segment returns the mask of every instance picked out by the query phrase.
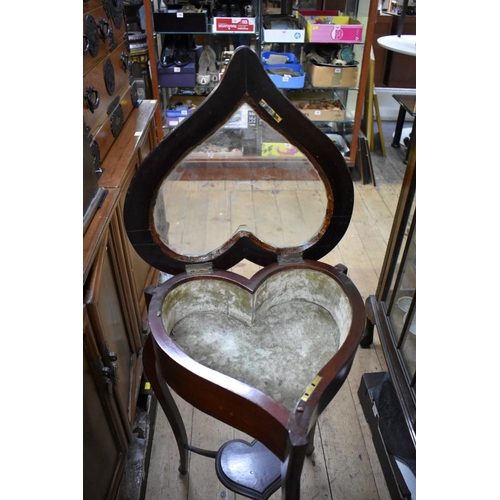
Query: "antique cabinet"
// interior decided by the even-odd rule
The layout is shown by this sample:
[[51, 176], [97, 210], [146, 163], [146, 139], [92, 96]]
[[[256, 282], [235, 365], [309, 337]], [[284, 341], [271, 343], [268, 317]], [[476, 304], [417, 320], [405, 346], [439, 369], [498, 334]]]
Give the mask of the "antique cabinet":
[[157, 143], [155, 115], [157, 100], [138, 101], [134, 83], [130, 73], [130, 55], [122, 2], [107, 0], [89, 0], [83, 3], [83, 81], [84, 201], [83, 248], [83, 447], [83, 493], [86, 500], [112, 500], [126, 497], [126, 466], [129, 447], [132, 440], [138, 397], [143, 377], [142, 354], [144, 339], [148, 331], [144, 290], [158, 280], [158, 272], [139, 258], [126, 237], [123, 221], [123, 207], [126, 190], [135, 170]]
[[[126, 237], [123, 221], [123, 206], [126, 189], [134, 172], [147, 154], [156, 144], [156, 129], [154, 119], [156, 101], [143, 101], [141, 105], [133, 111], [102, 164], [103, 172], [99, 179], [99, 184], [106, 192], [106, 196], [90, 222], [83, 238], [84, 349], [87, 354], [86, 362], [91, 368], [94, 385], [90, 384], [90, 377], [85, 377], [84, 394], [84, 406], [87, 410], [84, 422], [84, 496], [90, 500], [114, 498], [123, 484], [124, 465], [133, 430], [137, 400], [143, 375], [142, 358], [143, 341], [148, 331], [144, 291], [148, 286], [157, 282], [158, 272], [139, 258]], [[102, 446], [106, 448], [106, 454], [112, 453], [114, 459], [99, 470], [95, 468], [103, 456]], [[108, 416], [101, 429], [96, 429], [97, 411]], [[109, 425], [110, 434], [106, 441], [96, 438], [96, 432], [104, 432]], [[99, 472], [99, 482], [92, 476]], [[95, 490], [98, 486], [102, 489], [97, 496]], [[93, 349], [85, 349], [90, 344]], [[110, 471], [110, 464], [115, 464]]]
[[122, 420], [118, 395], [114, 389], [112, 376], [113, 370], [109, 365], [111, 360], [103, 358], [96, 342], [98, 335], [93, 329], [86, 306], [84, 306], [83, 327], [84, 336], [83, 341], [83, 472], [84, 498], [89, 500], [115, 498], [119, 490], [127, 456], [128, 438]]
[[377, 289], [366, 301], [366, 326], [361, 343], [361, 347], [368, 347], [372, 344], [375, 326], [378, 333], [389, 372], [364, 374], [358, 392], [365, 414], [371, 428], [375, 445], [392, 499], [406, 499], [415, 498], [416, 465], [416, 307], [416, 153], [412, 148], [402, 186], [397, 209]]

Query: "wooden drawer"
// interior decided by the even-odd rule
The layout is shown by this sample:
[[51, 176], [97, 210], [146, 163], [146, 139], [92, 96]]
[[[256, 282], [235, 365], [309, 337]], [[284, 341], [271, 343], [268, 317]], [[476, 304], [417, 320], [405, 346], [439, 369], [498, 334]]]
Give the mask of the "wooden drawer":
[[[108, 57], [105, 58], [88, 73], [83, 78], [83, 94], [84, 98], [83, 111], [84, 119], [87, 126], [92, 130], [96, 128], [99, 124], [103, 122], [103, 117], [119, 92], [124, 86], [129, 83], [130, 71], [129, 57], [126, 45], [123, 41]], [[98, 104], [94, 109], [92, 104], [97, 102], [98, 98]], [[110, 78], [106, 79], [104, 74], [108, 74]]]
[[93, 130], [86, 124], [92, 137], [92, 142], [96, 143], [98, 147], [100, 160], [101, 165], [117, 137], [121, 134], [120, 123], [121, 121], [123, 126], [128, 119], [132, 111], [137, 105], [136, 97], [134, 97], [135, 92], [135, 85], [130, 85], [126, 82], [125, 87], [117, 94], [112, 102], [115, 104], [110, 111], [111, 115], [106, 111], [101, 118], [101, 122], [96, 125]]
[[[110, 55], [118, 45], [125, 41], [126, 31], [126, 22], [122, 23], [120, 29], [115, 26], [112, 19], [108, 18], [101, 1], [101, 6], [83, 15], [83, 31], [84, 37], [83, 42], [84, 46], [83, 65], [83, 75], [87, 73], [104, 59]], [[103, 38], [102, 34], [106, 34], [106, 38]]]

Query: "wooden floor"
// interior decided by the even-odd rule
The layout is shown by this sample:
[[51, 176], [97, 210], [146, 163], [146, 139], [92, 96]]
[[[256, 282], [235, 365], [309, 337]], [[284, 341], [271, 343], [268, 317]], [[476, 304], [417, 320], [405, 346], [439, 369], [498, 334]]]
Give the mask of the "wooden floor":
[[[306, 500], [320, 499], [351, 500], [386, 500], [390, 498], [372, 440], [371, 433], [362, 411], [357, 394], [362, 374], [386, 370], [383, 354], [377, 334], [374, 343], [369, 349], [358, 349], [352, 368], [346, 382], [319, 420], [315, 438], [315, 450], [311, 458], [306, 459], [301, 480], [301, 499]], [[371, 153], [376, 182], [376, 186], [355, 181], [355, 204], [351, 223], [339, 246], [321, 260], [332, 265], [343, 263], [348, 267], [348, 274], [357, 287], [364, 299], [375, 292], [393, 220], [405, 167], [403, 160], [406, 148], [395, 149], [390, 146], [395, 123], [385, 122], [384, 129], [387, 157], [383, 158], [377, 150]], [[213, 459], [190, 453], [188, 474], [181, 476], [178, 471], [179, 458], [172, 432], [162, 410], [158, 408], [150, 462], [145, 500], [192, 500], [223, 499], [238, 500], [245, 498], [228, 490], [217, 480]], [[251, 438], [205, 415], [176, 397], [192, 445], [206, 449], [216, 450], [228, 440], [238, 438], [250, 440]], [[249, 277], [257, 267], [246, 261], [231, 269]], [[277, 500], [282, 497], [279, 489], [270, 499]]]

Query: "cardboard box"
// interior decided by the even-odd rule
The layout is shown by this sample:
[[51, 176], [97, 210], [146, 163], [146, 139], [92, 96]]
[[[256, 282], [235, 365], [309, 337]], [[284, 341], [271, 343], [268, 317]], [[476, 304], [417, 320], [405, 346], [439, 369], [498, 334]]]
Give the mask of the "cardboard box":
[[[346, 115], [345, 109], [338, 99], [333, 99], [331, 92], [323, 92], [307, 91], [305, 92], [299, 92], [291, 94], [290, 97], [291, 102], [306, 116], [312, 121], [341, 121], [345, 119]], [[331, 106], [335, 102], [340, 104], [341, 108]]]
[[335, 11], [298, 11], [297, 15], [301, 27], [305, 28], [306, 32], [306, 41], [318, 43], [330, 43], [334, 42], [351, 43], [358, 43], [362, 42], [363, 30], [363, 25], [358, 21], [347, 16], [337, 16]]
[[167, 111], [169, 108], [173, 108], [172, 111], [178, 105], [193, 105], [196, 107], [202, 103], [206, 98], [205, 96], [191, 95], [174, 95], [169, 98], [167, 105]]
[[186, 65], [181, 67], [175, 65], [164, 67], [159, 64], [157, 66], [159, 85], [161, 87], [194, 87], [196, 84], [196, 65], [194, 60]]
[[[290, 16], [276, 15], [271, 15], [263, 17], [263, 39], [264, 43], [278, 43], [282, 42], [287, 43], [301, 43], [305, 41], [305, 29], [299, 26], [298, 21], [296, 18]], [[295, 28], [281, 27], [279, 26], [287, 26], [292, 24], [296, 27]]]
[[217, 33], [241, 33], [248, 34], [255, 33], [255, 18], [245, 17], [229, 18], [231, 17], [214, 17], [213, 22], [212, 28], [212, 32]]
[[293, 145], [289, 143], [275, 143], [263, 142], [261, 148], [261, 156], [284, 157], [295, 157], [304, 156], [304, 154], [297, 148]]
[[199, 5], [200, 12], [182, 12], [183, 4], [177, 5], [168, 5], [167, 11], [159, 11], [153, 12], [153, 24], [155, 33], [180, 33], [203, 32], [208, 32], [208, 18], [211, 16], [210, 11], [210, 5]]
[[[172, 96], [167, 103], [167, 108], [165, 111], [166, 121], [167, 127], [175, 127], [187, 117], [194, 112], [197, 106], [202, 103], [205, 97], [201, 96]], [[194, 107], [188, 108], [191, 104]]]
[[358, 68], [357, 66], [326, 66], [317, 64], [313, 62], [306, 62], [304, 65], [305, 71], [312, 86], [321, 88], [330, 87], [342, 87], [349, 88], [357, 86]]
[[[264, 64], [264, 67], [268, 73], [268, 75], [276, 86], [278, 88], [299, 89], [304, 87], [305, 79], [305, 73], [300, 63], [294, 54], [292, 53], [262, 52], [261, 57]], [[288, 75], [277, 75], [269, 72], [270, 69], [278, 69], [284, 67], [300, 74], [298, 76]], [[274, 62], [278, 59], [282, 59], [286, 62], [279, 64], [265, 64], [269, 61]]]

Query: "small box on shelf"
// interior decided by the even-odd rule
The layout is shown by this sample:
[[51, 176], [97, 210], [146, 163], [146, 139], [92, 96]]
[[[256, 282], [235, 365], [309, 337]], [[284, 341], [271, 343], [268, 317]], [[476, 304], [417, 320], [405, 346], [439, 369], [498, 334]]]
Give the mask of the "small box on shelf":
[[338, 66], [332, 65], [322, 65], [309, 61], [304, 63], [305, 71], [312, 86], [320, 88], [333, 87], [341, 87], [350, 88], [357, 86], [358, 67], [354, 65], [342, 65]]
[[[208, 32], [208, 20], [211, 16], [210, 4], [193, 5], [189, 4], [176, 4], [174, 5], [168, 5], [166, 10], [161, 10], [153, 12], [153, 19], [154, 31], [158, 33], [183, 33]], [[191, 5], [190, 10], [185, 9], [187, 5]]]
[[175, 127], [187, 117], [194, 112], [197, 106], [202, 103], [205, 98], [204, 96], [177, 96], [175, 95], [170, 97], [165, 112], [167, 127]]
[[217, 33], [239, 33], [250, 34], [255, 33], [255, 18], [249, 17], [237, 17], [233, 18], [229, 17], [214, 17], [213, 19], [212, 32]]
[[159, 63], [157, 67], [159, 86], [162, 87], [194, 87], [196, 84], [196, 64], [194, 60], [183, 66], [172, 65], [167, 67], [163, 67]]
[[302, 92], [295, 92], [289, 96], [292, 103], [306, 116], [312, 121], [343, 121], [346, 117], [345, 108], [339, 99], [333, 98], [331, 92], [306, 91]]
[[301, 43], [305, 41], [305, 29], [299, 26], [297, 18], [289, 16], [277, 15], [269, 15], [263, 17], [263, 27], [262, 31], [263, 35], [263, 41], [266, 43]]
[[359, 21], [346, 16], [338, 16], [336, 11], [297, 11], [300, 26], [306, 30], [306, 42], [325, 43], [339, 42], [346, 43], [358, 43], [362, 42], [363, 26]]

